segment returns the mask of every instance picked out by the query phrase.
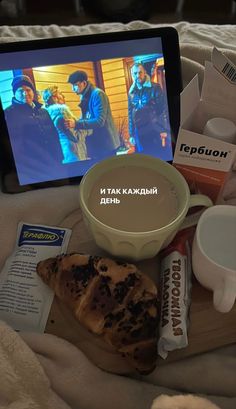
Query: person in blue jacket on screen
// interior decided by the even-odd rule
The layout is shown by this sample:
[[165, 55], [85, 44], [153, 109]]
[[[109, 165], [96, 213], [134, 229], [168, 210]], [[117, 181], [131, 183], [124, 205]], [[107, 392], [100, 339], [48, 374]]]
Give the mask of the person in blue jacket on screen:
[[79, 106], [81, 110], [81, 117], [76, 120], [70, 119], [65, 121], [66, 126], [78, 130], [89, 130], [88, 135], [86, 138], [86, 145], [88, 158], [98, 160], [116, 154], [116, 150], [120, 145], [120, 141], [114, 122], [111, 111], [109, 100], [105, 92], [101, 89], [93, 85], [88, 79], [87, 72], [78, 69], [69, 76], [68, 81], [72, 86], [73, 91], [80, 97], [80, 101]]

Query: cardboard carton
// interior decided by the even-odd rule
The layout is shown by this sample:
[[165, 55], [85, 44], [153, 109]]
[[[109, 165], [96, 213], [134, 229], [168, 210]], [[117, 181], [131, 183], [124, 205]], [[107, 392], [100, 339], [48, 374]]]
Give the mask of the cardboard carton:
[[202, 193], [208, 195], [212, 199], [214, 203], [223, 203], [222, 194], [226, 182], [234, 165], [236, 158], [236, 144], [232, 144], [210, 137], [203, 135], [203, 130], [206, 123], [209, 119], [216, 117], [220, 117], [228, 119], [232, 121], [236, 124], [236, 67], [220, 52], [214, 47], [212, 55], [212, 62], [206, 62], [204, 79], [201, 96], [199, 90], [198, 76], [194, 77], [193, 79], [183, 91], [181, 95], [181, 122], [175, 152], [173, 163], [176, 168], [181, 172], [186, 179], [192, 193]]

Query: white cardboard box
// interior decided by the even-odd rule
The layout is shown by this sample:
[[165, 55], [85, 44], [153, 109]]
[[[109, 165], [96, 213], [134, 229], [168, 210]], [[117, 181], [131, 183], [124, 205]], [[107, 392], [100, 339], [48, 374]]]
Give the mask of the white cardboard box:
[[209, 195], [214, 203], [222, 202], [222, 192], [226, 181], [229, 176], [235, 160], [236, 160], [236, 144], [230, 144], [202, 134], [205, 124], [210, 118], [221, 117], [231, 120], [236, 124], [236, 68], [221, 52], [214, 48], [212, 54], [212, 62], [206, 62], [204, 79], [201, 96], [199, 92], [198, 76], [194, 77], [181, 94], [181, 123], [177, 140], [173, 163], [176, 168], [184, 175], [190, 187], [191, 193], [201, 193]]

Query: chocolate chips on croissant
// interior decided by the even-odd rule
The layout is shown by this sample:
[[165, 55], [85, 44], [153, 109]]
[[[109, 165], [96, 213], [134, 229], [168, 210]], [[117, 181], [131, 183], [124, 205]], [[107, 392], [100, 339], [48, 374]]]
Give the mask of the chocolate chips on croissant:
[[111, 259], [80, 254], [62, 255], [42, 261], [37, 265], [37, 272], [44, 282], [52, 288], [59, 299], [65, 303], [72, 311], [77, 320], [90, 331], [99, 336], [107, 343], [112, 346], [137, 370], [142, 373], [149, 373], [155, 368], [157, 356], [157, 331], [158, 325], [157, 296], [157, 288], [150, 278], [139, 271], [135, 265], [117, 262]]

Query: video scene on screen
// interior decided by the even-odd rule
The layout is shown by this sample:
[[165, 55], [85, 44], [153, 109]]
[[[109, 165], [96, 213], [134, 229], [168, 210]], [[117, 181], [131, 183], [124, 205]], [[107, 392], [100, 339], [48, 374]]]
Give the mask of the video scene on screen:
[[149, 154], [167, 161], [172, 159], [172, 146], [165, 78], [165, 71], [163, 53], [138, 55], [122, 58], [104, 59], [97, 61], [74, 62], [76, 63], [9, 70], [1, 72], [0, 94], [19, 180], [22, 184], [39, 182], [83, 174], [82, 162], [89, 161], [95, 163], [107, 157], [114, 155], [141, 153]]

